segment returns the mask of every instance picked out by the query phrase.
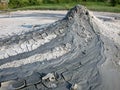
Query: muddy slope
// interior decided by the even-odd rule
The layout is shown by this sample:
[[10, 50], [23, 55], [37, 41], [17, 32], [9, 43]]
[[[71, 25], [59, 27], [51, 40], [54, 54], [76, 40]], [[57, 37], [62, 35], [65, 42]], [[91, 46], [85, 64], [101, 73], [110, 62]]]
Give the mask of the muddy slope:
[[8, 90], [12, 90], [16, 89], [21, 90], [56, 90], [101, 90], [102, 83], [102, 79], [99, 68], [104, 61], [105, 61], [106, 57], [104, 54], [104, 43], [102, 39], [101, 38], [100, 31], [98, 23], [95, 22], [95, 20], [94, 16], [90, 14], [88, 10], [84, 7], [79, 5], [77, 5], [69, 11], [65, 17], [65, 18], [49, 25], [45, 25], [45, 26], [38, 25], [34, 26], [32, 31], [12, 36], [8, 36], [0, 38], [0, 75], [1, 89]]

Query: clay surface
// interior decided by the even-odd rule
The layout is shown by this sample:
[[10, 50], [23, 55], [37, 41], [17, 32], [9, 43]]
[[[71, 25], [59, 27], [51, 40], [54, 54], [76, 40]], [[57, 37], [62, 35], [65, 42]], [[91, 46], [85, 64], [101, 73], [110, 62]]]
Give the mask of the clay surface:
[[[29, 31], [25, 31], [23, 32], [10, 35], [1, 36], [0, 43], [0, 81], [1, 85], [0, 90], [58, 90], [120, 90], [120, 68], [120, 26], [113, 24], [119, 20], [119, 16], [116, 21], [115, 18], [109, 18], [103, 17], [99, 19], [95, 17], [92, 13], [83, 6], [77, 5], [70, 10], [63, 19], [57, 21], [50, 24], [39, 25], [35, 25], [31, 26]], [[110, 21], [113, 23], [106, 22]]]

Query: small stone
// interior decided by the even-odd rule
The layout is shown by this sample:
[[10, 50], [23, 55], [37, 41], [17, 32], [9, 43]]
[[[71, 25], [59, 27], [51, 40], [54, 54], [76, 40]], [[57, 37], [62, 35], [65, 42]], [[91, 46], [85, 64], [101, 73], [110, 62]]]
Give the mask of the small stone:
[[71, 44], [69, 43], [68, 44], [67, 42], [66, 47], [69, 51], [71, 48]]
[[58, 51], [61, 49], [58, 47], [55, 48], [57, 52]]
[[59, 31], [61, 34], [64, 33], [64, 29], [60, 29]]
[[56, 88], [57, 86], [55, 82], [56, 78], [54, 73], [49, 73], [43, 77], [42, 78], [42, 83], [48, 88]]
[[44, 39], [47, 35], [47, 33], [43, 33], [42, 36]]
[[72, 85], [70, 90], [78, 90], [78, 86], [79, 85], [76, 84]]
[[52, 82], [56, 80], [54, 79], [56, 79], [54, 74], [52, 73], [48, 73], [47, 75], [42, 78], [42, 80], [48, 80]]

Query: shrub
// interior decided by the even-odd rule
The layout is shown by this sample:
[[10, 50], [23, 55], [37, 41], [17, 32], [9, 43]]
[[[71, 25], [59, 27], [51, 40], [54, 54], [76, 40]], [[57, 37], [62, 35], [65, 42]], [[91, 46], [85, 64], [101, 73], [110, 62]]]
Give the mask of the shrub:
[[28, 0], [10, 0], [9, 5], [10, 7], [15, 8], [26, 6], [30, 3], [29, 2]]
[[43, 0], [43, 3], [47, 4], [50, 3], [68, 3], [77, 2], [81, 0]]
[[41, 0], [27, 0], [29, 1], [29, 5], [37, 5], [41, 3]]
[[112, 6], [116, 6], [117, 2], [116, 0], [110, 0], [110, 2]]

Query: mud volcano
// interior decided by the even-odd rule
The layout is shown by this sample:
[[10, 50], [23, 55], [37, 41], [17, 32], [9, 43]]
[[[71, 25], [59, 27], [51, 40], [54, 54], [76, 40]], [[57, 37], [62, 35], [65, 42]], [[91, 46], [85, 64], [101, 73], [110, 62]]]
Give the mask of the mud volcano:
[[104, 43], [101, 37], [100, 31], [98, 23], [95, 22], [95, 17], [92, 15], [90, 13], [85, 7], [78, 5], [77, 5], [69, 11], [65, 17], [61, 20], [55, 22], [49, 25], [42, 26], [40, 25], [33, 26], [33, 30], [29, 32], [22, 33], [22, 34], [11, 36], [6, 36], [5, 38], [1, 38], [0, 41], [0, 77], [1, 89], [4, 90], [108, 90], [106, 89], [102, 89], [102, 79], [99, 68], [106, 58], [104, 54]]

